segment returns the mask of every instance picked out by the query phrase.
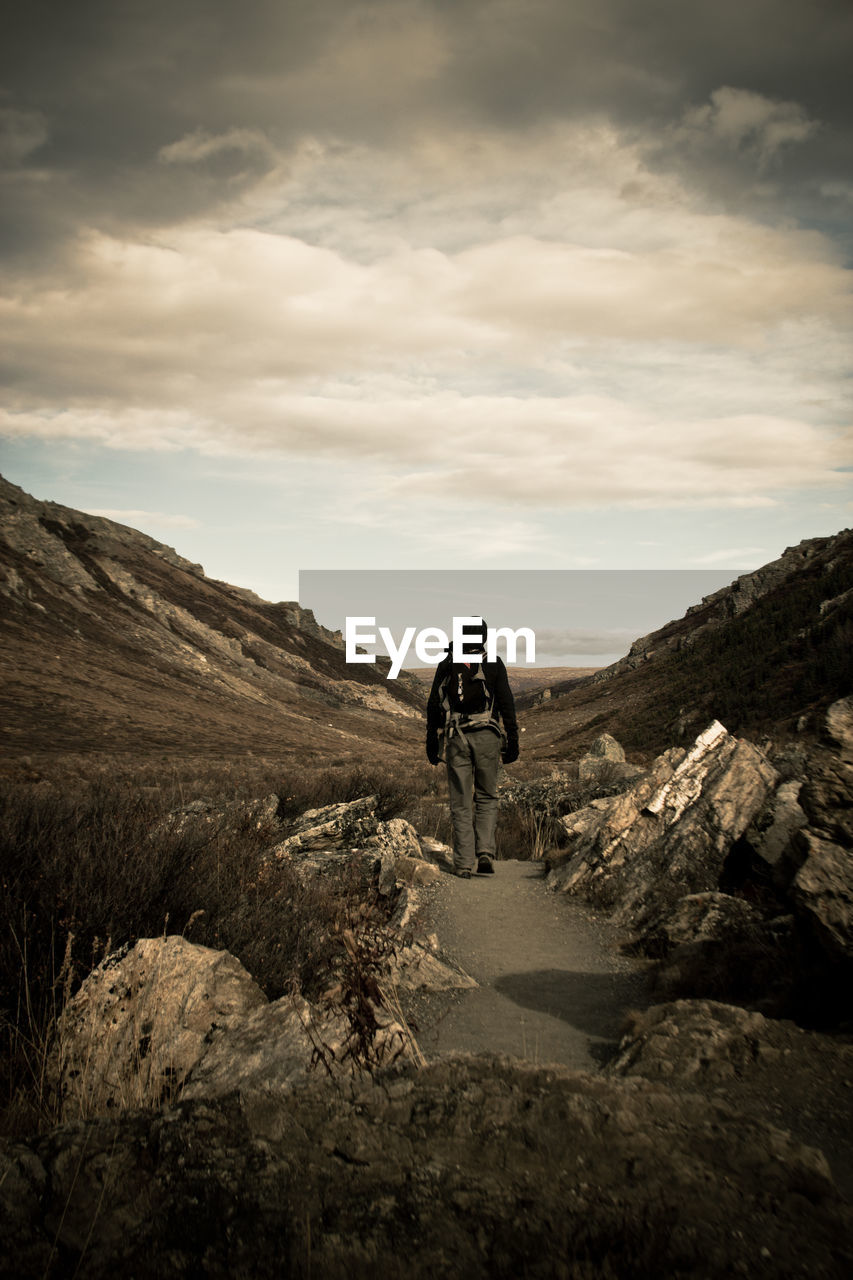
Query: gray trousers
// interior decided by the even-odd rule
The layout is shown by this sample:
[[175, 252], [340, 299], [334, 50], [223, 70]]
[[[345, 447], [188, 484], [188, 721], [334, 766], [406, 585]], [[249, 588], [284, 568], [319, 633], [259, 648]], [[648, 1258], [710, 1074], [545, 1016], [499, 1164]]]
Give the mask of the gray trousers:
[[500, 759], [501, 740], [498, 734], [487, 728], [467, 734], [454, 734], [447, 743], [446, 760], [453, 841], [454, 866], [456, 870], [474, 870], [480, 854], [495, 854], [495, 833], [498, 809], [497, 782]]

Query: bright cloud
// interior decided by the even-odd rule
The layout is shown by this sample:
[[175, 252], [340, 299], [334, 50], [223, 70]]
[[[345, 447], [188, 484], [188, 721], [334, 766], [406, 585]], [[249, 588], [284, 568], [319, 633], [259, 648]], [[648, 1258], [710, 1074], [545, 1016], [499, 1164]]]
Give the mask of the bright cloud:
[[747, 546], [722, 549], [717, 550], [692, 558], [693, 564], [711, 566], [716, 565], [737, 566], [744, 568], [759, 566], [767, 561], [770, 553], [766, 547]]
[[257, 130], [235, 128], [220, 134], [211, 134], [204, 130], [197, 130], [160, 149], [157, 157], [163, 162], [169, 164], [197, 164], [218, 155], [231, 152], [258, 153], [272, 158], [275, 154], [274, 149], [264, 134]]
[[[642, 142], [625, 140], [611, 125], [571, 123], [508, 138], [492, 132], [462, 134], [450, 150], [446, 136], [419, 134], [411, 152], [303, 140], [287, 160], [256, 130], [195, 131], [160, 149], [164, 167], [201, 165], [224, 154], [264, 153], [268, 172], [232, 206], [226, 223], [196, 219], [136, 238], [89, 229], [67, 259], [26, 284], [13, 280], [0, 307], [0, 342], [15, 373], [0, 427], [9, 436], [93, 440], [118, 449], [192, 449], [208, 456], [298, 455], [370, 460], [383, 467], [383, 501], [401, 506], [417, 497], [561, 507], [768, 506], [790, 489], [836, 490], [851, 456], [843, 338], [851, 324], [850, 276], [831, 243], [815, 231], [760, 224], [744, 215], [706, 210], [682, 182], [645, 166]], [[787, 105], [722, 89], [689, 127], [773, 151], [807, 127]], [[507, 536], [514, 546], [533, 544], [537, 535], [521, 521]]]

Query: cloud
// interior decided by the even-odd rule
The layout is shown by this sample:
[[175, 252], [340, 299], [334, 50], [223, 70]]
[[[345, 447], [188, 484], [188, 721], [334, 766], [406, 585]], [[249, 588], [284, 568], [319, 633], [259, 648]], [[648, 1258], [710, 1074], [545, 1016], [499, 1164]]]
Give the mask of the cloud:
[[499, 502], [521, 507], [590, 510], [622, 505], [636, 508], [694, 506], [742, 508], [768, 506], [788, 491], [805, 488], [829, 491], [847, 485], [849, 477], [838, 470], [850, 456], [850, 439], [834, 441], [806, 423], [778, 418], [745, 417], [661, 423], [618, 401], [591, 398], [559, 399], [468, 396], [446, 393], [403, 399], [325, 397], [278, 394], [250, 405], [235, 398], [222, 405], [213, 387], [202, 420], [156, 410], [93, 412], [69, 410], [43, 417], [33, 414], [0, 413], [0, 431], [7, 435], [94, 440], [114, 448], [175, 450], [195, 447], [211, 456], [282, 455], [323, 456], [383, 465], [381, 503], [402, 510], [415, 499], [476, 505]]
[[47, 122], [42, 112], [34, 110], [20, 110], [12, 108], [0, 108], [0, 168], [15, 168], [41, 147], [48, 138]]
[[276, 155], [275, 150], [262, 132], [258, 130], [233, 128], [223, 133], [213, 135], [202, 129], [198, 129], [161, 148], [157, 157], [166, 164], [183, 164], [194, 165], [226, 153], [234, 153], [248, 155], [258, 155], [274, 160]]
[[813, 136], [819, 125], [799, 103], [788, 101], [773, 101], [760, 94], [743, 89], [725, 86], [712, 91], [709, 103], [688, 110], [675, 134], [676, 138], [694, 146], [706, 145], [711, 142], [752, 154], [761, 168], [766, 168], [784, 146], [804, 142]]
[[[463, 499], [480, 491], [517, 505], [767, 505], [792, 488], [832, 489], [851, 446], [845, 431], [851, 279], [830, 241], [817, 233], [703, 209], [683, 184], [646, 166], [640, 146], [597, 123], [532, 130], [522, 142], [491, 134], [460, 134], [453, 149], [441, 135], [422, 135], [414, 153], [307, 142], [235, 206], [252, 226], [191, 221], [141, 239], [88, 230], [62, 262], [11, 280], [0, 310], [0, 334], [9, 388], [3, 429], [10, 435], [96, 440], [114, 448], [200, 451], [208, 456], [286, 454], [375, 460], [387, 468], [383, 499], [404, 504], [415, 495]], [[163, 167], [194, 168], [221, 154], [264, 145], [259, 135], [230, 131], [183, 135]], [[293, 208], [302, 234], [285, 233], [274, 221]]]
[[182, 529], [199, 528], [199, 521], [187, 515], [175, 514], [133, 509], [127, 510], [105, 509], [91, 509], [88, 514], [108, 519], [136, 528], [147, 526], [172, 527]]
[[[262, 173], [266, 149], [249, 141], [263, 138], [279, 157], [292, 154], [310, 137], [349, 148], [394, 146], [406, 153], [426, 133], [462, 157], [465, 135], [493, 134], [521, 140], [552, 125], [606, 123], [659, 149], [659, 167], [681, 172], [685, 156], [672, 145], [669, 126], [692, 107], [695, 138], [729, 138], [769, 156], [795, 149], [814, 177], [828, 183], [843, 176], [850, 149], [851, 112], [847, 85], [852, 29], [848, 5], [797, 0], [718, 0], [712, 7], [661, 0], [652, 13], [632, 0], [469, 0], [452, 6], [433, 0], [326, 0], [314, 6], [259, 0], [237, 7], [225, 0], [150, 1], [144, 8], [47, 2], [9, 15], [4, 35], [4, 107], [40, 121], [50, 145], [24, 149], [46, 171], [55, 203], [50, 220], [36, 219], [42, 191], [20, 210], [39, 242], [64, 238], [86, 223], [120, 234], [160, 227], [217, 210], [235, 191], [204, 179], [204, 171], [242, 153], [247, 179]], [[187, 155], [219, 138], [231, 141], [193, 160], [194, 180], [187, 182]], [[818, 181], [810, 186], [812, 207], [822, 205]], [[802, 169], [790, 174], [791, 189], [802, 190]]]
[[[13, 63], [1, 122], [13, 172], [2, 208], [11, 248], [0, 315], [7, 435], [94, 441], [115, 449], [194, 450], [207, 457], [311, 457], [363, 464], [377, 500], [403, 512], [407, 503], [508, 503], [514, 511], [495, 544], [534, 547], [540, 534], [525, 513], [534, 507], [771, 506], [794, 489], [833, 492], [849, 454], [850, 274], [842, 244], [817, 215], [844, 202], [847, 180], [837, 160], [848, 124], [838, 96], [820, 87], [841, 82], [844, 22], [799, 0], [758, 0], [761, 23], [732, 0], [702, 11], [667, 0], [652, 18], [625, 0], [432, 2], [372, 0], [295, 7], [259, 0], [246, 10], [209, 0], [168, 7], [153, 0], [143, 17], [55, 7], [51, 40], [23, 9], [13, 20], [30, 57]], [[806, 190], [811, 226], [801, 226], [769, 191]], [[781, 160], [812, 167], [812, 183], [795, 182]], [[755, 167], [773, 172], [773, 182], [755, 183]]]
[[754, 566], [759, 566], [767, 561], [769, 553], [767, 549], [763, 547], [748, 546], [716, 550], [690, 559], [691, 563], [699, 565], [723, 565], [733, 568], [750, 568]]

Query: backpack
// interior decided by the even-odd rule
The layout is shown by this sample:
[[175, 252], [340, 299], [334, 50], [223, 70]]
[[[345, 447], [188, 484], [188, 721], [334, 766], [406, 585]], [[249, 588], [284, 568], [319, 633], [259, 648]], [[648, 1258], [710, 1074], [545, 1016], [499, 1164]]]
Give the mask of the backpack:
[[463, 734], [466, 730], [486, 728], [495, 732], [501, 738], [501, 751], [505, 748], [507, 741], [505, 730], [493, 715], [495, 692], [489, 690], [483, 669], [482, 662], [478, 662], [477, 667], [471, 676], [471, 680], [481, 680], [487, 705], [485, 711], [465, 715], [460, 712], [452, 710], [449, 695], [449, 687], [452, 674], [452, 662], [439, 687], [440, 702], [445, 715], [445, 723], [443, 728], [439, 730], [439, 760], [445, 760], [447, 744], [455, 734]]

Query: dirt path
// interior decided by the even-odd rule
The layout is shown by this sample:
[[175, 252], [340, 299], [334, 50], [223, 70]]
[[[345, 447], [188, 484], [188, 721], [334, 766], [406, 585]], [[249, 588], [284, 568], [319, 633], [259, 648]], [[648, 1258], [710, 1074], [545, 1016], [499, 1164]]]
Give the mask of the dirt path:
[[619, 955], [616, 932], [573, 903], [546, 890], [540, 865], [531, 862], [499, 861], [493, 876], [476, 876], [467, 881], [447, 875], [437, 884], [432, 901], [430, 926], [438, 935], [443, 951], [479, 982], [478, 988], [436, 1001], [419, 1011], [419, 1045], [428, 1058], [452, 1050], [505, 1053], [540, 1063], [555, 1062], [579, 1069], [596, 1069], [617, 1039], [625, 1010], [645, 1003], [645, 985], [640, 966]]

